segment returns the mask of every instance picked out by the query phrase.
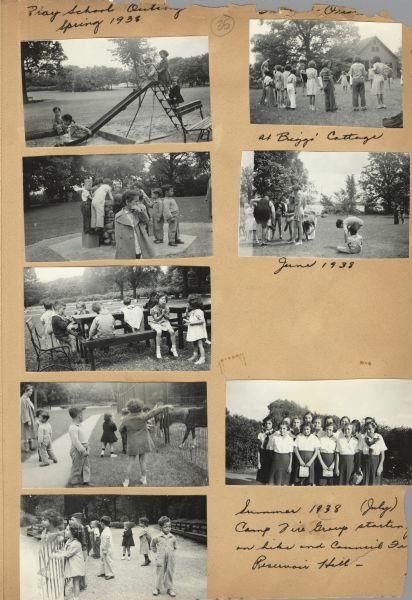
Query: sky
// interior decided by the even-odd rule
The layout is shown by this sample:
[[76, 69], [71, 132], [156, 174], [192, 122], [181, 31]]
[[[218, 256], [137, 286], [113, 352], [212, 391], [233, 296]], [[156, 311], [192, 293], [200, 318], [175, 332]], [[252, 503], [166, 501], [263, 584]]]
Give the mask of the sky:
[[412, 427], [412, 380], [366, 380], [313, 381], [267, 381], [261, 380], [231, 381], [227, 382], [227, 391], [226, 406], [231, 414], [235, 414], [258, 420], [262, 420], [267, 414], [267, 406], [276, 399], [287, 399], [307, 407], [314, 412], [335, 414], [340, 417], [347, 415], [351, 419], [360, 419], [370, 416], [374, 417], [379, 423], [391, 426], [405, 426]]
[[[363, 22], [355, 22], [358, 28], [359, 33], [362, 39], [374, 36], [379, 37], [382, 41], [391, 51], [396, 53], [402, 44], [402, 25], [398, 23], [385, 23]], [[257, 33], [265, 33], [269, 31], [269, 20], [263, 21], [253, 19], [255, 20], [250, 20], [250, 38]], [[250, 51], [249, 59], [251, 64], [253, 64], [255, 60], [255, 54]], [[342, 22], [347, 23], [347, 21], [343, 21]]]
[[62, 278], [69, 278], [82, 275], [85, 267], [70, 267], [66, 268], [58, 267], [42, 267], [40, 268], [35, 268], [35, 271], [40, 281], [47, 282]]
[[[85, 67], [91, 66], [124, 67], [119, 61], [117, 61], [110, 51], [114, 46], [110, 38], [97, 38], [93, 39], [81, 39], [59, 40], [68, 59], [62, 63], [64, 67], [69, 64], [74, 66]], [[186, 37], [168, 37], [146, 38], [150, 40], [150, 44], [158, 51], [165, 48], [169, 53], [169, 59], [177, 56], [182, 57], [188, 57], [208, 53], [208, 38], [205, 36], [188, 36]]]
[[[345, 179], [347, 175], [353, 174], [357, 183], [363, 167], [368, 163], [368, 152], [301, 152], [299, 156], [308, 171], [310, 181], [314, 183], [319, 192], [324, 194], [331, 195], [345, 185]], [[253, 151], [248, 151], [242, 153], [242, 166], [249, 166], [253, 167]]]

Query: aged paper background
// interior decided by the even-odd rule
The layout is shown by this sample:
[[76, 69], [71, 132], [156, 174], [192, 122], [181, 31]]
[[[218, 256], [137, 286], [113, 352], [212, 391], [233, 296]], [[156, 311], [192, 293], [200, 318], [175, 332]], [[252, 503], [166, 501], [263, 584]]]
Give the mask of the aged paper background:
[[[407, 556], [405, 549], [370, 554], [363, 568], [326, 569], [321, 571], [250, 570], [250, 558], [234, 550], [239, 542], [234, 530], [236, 515], [248, 498], [267, 510], [302, 503], [306, 506], [324, 502], [345, 505], [345, 520], [357, 523], [359, 505], [370, 494], [390, 503], [395, 495], [400, 503], [390, 518], [402, 524], [404, 488], [394, 487], [375, 490], [336, 488], [327, 497], [317, 489], [236, 488], [224, 486], [225, 408], [225, 382], [229, 379], [278, 379], [411, 378], [412, 337], [410, 325], [411, 287], [411, 260], [357, 260], [354, 269], [290, 271], [273, 276], [277, 258], [237, 258], [240, 159], [242, 150], [294, 150], [293, 145], [258, 141], [259, 136], [283, 130], [275, 125], [249, 125], [248, 58], [248, 19], [259, 17], [253, 6], [228, 6], [218, 9], [193, 7], [183, 10], [176, 19], [176, 10], [153, 10], [144, 12], [138, 25], [101, 25], [99, 37], [209, 35], [213, 142], [185, 145], [185, 151], [210, 151], [212, 167], [214, 257], [168, 260], [168, 264], [210, 265], [212, 274], [213, 338], [211, 371], [195, 373], [124, 372], [26, 374], [24, 364], [23, 280], [24, 248], [21, 156], [42, 155], [164, 152], [182, 150], [184, 144], [32, 149], [25, 148], [21, 89], [19, 43], [20, 39], [60, 39], [56, 24], [42, 17], [28, 18], [27, 6], [35, 3], [6, 0], [2, 6], [2, 313], [4, 528], [4, 598], [18, 598], [18, 542], [20, 479], [19, 454], [19, 381], [208, 381], [209, 446], [208, 531], [208, 597], [308, 597], [398, 595], [402, 593]], [[365, 146], [358, 142], [327, 142], [320, 134], [309, 151], [412, 151], [410, 30], [404, 26], [404, 129], [384, 130], [384, 137]], [[290, 125], [291, 134], [310, 136], [329, 128]], [[205, 488], [164, 489], [167, 494], [205, 494]], [[41, 2], [45, 10], [71, 8], [75, 2]], [[224, 15], [229, 16], [234, 27], [223, 36], [217, 24]], [[317, 6], [312, 13], [299, 13], [301, 17], [325, 18], [325, 6]], [[91, 37], [88, 29], [77, 29], [64, 37]], [[87, 493], [110, 493], [119, 490], [94, 488]], [[358, 14], [332, 18], [363, 20]], [[356, 133], [371, 134], [371, 129], [355, 129]], [[114, 5], [115, 11], [125, 14], [123, 5]], [[93, 8], [107, 6], [106, 2], [93, 2]], [[286, 9], [281, 17], [296, 16]], [[44, 490], [40, 493], [63, 493], [59, 490]], [[385, 538], [389, 543], [393, 536], [389, 530]], [[80, 0], [77, 5], [84, 8], [88, 3]], [[108, 262], [91, 262], [87, 264], [116, 264]], [[150, 488], [137, 493], [152, 494]]]

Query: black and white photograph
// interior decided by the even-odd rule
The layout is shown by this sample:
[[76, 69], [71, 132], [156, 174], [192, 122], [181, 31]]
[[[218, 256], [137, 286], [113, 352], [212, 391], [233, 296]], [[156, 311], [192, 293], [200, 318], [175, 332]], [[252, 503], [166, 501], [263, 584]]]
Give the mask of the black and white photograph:
[[21, 464], [23, 488], [126, 487], [187, 487], [204, 486], [208, 484], [207, 391], [205, 382], [75, 383], [52, 382], [30, 383], [21, 383], [20, 409], [21, 421]]
[[131, 260], [170, 257], [212, 256], [212, 201], [209, 153], [181, 152], [179, 153], [147, 154], [39, 156], [23, 158], [23, 180], [26, 260], [34, 262], [127, 259]]
[[154, 595], [162, 598], [175, 597], [184, 600], [207, 600], [207, 521], [206, 496], [184, 495], [170, 496], [162, 495], [22, 495], [20, 505], [20, 600], [63, 600], [67, 598], [87, 600], [112, 600], [117, 597], [126, 600], [146, 600]]
[[209, 267], [157, 266], [109, 267], [40, 267], [24, 269], [24, 305], [26, 371], [140, 370], [153, 371], [192, 371], [209, 369], [211, 352], [211, 300]]
[[228, 381], [226, 389], [226, 485], [279, 485], [283, 486], [412, 485], [412, 380], [366, 380], [284, 381], [266, 380]]
[[32, 147], [120, 144], [205, 142], [211, 139], [210, 93], [208, 40], [207, 36], [106, 38], [28, 41], [21, 42], [22, 82], [26, 145]]
[[410, 155], [405, 153], [258, 151], [242, 152], [240, 200], [239, 237], [239, 256], [269, 256], [331, 258], [351, 261], [361, 258], [409, 258], [410, 168]]
[[249, 75], [251, 124], [316, 125], [401, 128], [403, 124], [403, 100], [402, 24], [398, 23], [292, 19], [260, 20], [249, 21]]

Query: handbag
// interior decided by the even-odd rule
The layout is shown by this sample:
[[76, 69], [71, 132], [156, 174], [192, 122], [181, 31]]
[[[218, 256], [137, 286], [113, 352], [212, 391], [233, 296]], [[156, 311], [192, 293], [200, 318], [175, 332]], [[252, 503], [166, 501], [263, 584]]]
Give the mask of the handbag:
[[300, 466], [299, 469], [299, 478], [304, 478], [309, 477], [309, 467], [305, 466]]
[[326, 478], [335, 476], [334, 475], [334, 473], [333, 469], [331, 470], [327, 469], [323, 469], [322, 472], [322, 477]]

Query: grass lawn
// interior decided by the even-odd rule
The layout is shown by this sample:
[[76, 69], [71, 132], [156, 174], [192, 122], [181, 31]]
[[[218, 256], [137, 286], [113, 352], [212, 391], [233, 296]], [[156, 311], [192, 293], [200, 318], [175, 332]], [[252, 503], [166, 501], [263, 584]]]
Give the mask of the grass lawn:
[[[71, 203], [52, 204], [30, 208], [25, 211], [25, 228], [26, 260], [38, 262], [47, 261], [61, 261], [68, 260], [48, 246], [58, 242], [58, 238], [69, 235], [81, 235], [82, 227], [82, 221], [79, 202], [69, 202]], [[209, 213], [209, 207], [203, 195], [195, 197], [182, 197], [176, 198], [180, 210], [182, 234], [193, 235], [197, 237], [187, 249], [175, 256], [183, 257], [208, 256], [212, 255], [212, 225]], [[113, 259], [116, 250], [113, 246]]]
[[[111, 347], [106, 355], [102, 350], [95, 351], [96, 370], [117, 371], [188, 371], [209, 370], [211, 354], [210, 346], [205, 346], [206, 354], [206, 363], [202, 365], [195, 365], [188, 360], [192, 354], [192, 348], [187, 345], [183, 350], [178, 350], [179, 357], [176, 358], [168, 354], [168, 349], [165, 343], [162, 348], [162, 354], [163, 358], [160, 360], [156, 359], [154, 343], [152, 340], [149, 349], [143, 342], [138, 345], [134, 344], [130, 347], [126, 346], [121, 346]], [[27, 331], [25, 334], [26, 354], [26, 371], [37, 371], [37, 366], [35, 354]], [[74, 371], [90, 371], [90, 366], [83, 361], [72, 365]], [[55, 367], [46, 369], [50, 371], [66, 370], [59, 367]], [[60, 362], [62, 360], [55, 359], [61, 364], [68, 364]], [[42, 365], [46, 366], [46, 359]]]
[[[29, 93], [34, 101], [24, 105], [25, 127], [27, 132], [51, 128], [53, 117], [52, 108], [57, 105], [61, 107], [63, 113], [71, 113], [76, 122], [86, 125], [92, 124], [132, 91], [131, 87], [116, 90], [88, 92], [38, 91]], [[141, 142], [149, 137], [150, 123], [152, 119], [151, 132], [151, 138], [164, 135], [174, 130], [174, 126], [164, 112], [157, 100], [153, 101], [153, 95], [150, 90], [146, 95], [129, 135], [133, 139]], [[136, 113], [137, 101], [135, 101], [108, 123], [103, 129], [122, 136], [126, 136], [127, 131]], [[182, 93], [185, 103], [197, 100], [202, 100], [204, 117], [210, 115], [210, 87], [197, 87], [195, 88], [183, 88]], [[184, 117], [184, 124], [196, 123], [201, 119], [197, 110]], [[52, 137], [43, 140], [40, 145], [55, 146], [56, 138]], [[36, 141], [26, 143], [30, 146], [37, 146]], [[90, 145], [94, 144], [95, 139], [91, 138]]]
[[[184, 458], [184, 451], [171, 445], [167, 445], [153, 435], [157, 448], [156, 452], [148, 454], [147, 469], [148, 486], [158, 487], [193, 486], [203, 486], [208, 484], [207, 471], [194, 463]], [[118, 441], [114, 446], [117, 458], [110, 458], [107, 450], [104, 458], [100, 458], [103, 415], [96, 425], [89, 440], [90, 446], [90, 460], [93, 486], [122, 487], [123, 481], [125, 477], [128, 458], [122, 452], [121, 434], [117, 432]], [[132, 475], [130, 486], [141, 486], [139, 479], [141, 474], [138, 466], [137, 471]]]
[[296, 124], [362, 127], [382, 127], [382, 118], [395, 115], [402, 110], [402, 87], [399, 79], [395, 79], [390, 91], [385, 81], [384, 100], [387, 110], [376, 110], [376, 97], [371, 94], [369, 82], [366, 86], [366, 99], [367, 111], [354, 112], [352, 106], [352, 97], [350, 88], [345, 95], [340, 84], [334, 88], [339, 111], [332, 113], [324, 111], [324, 97], [322, 92], [316, 96], [316, 106], [317, 110], [313, 112], [308, 109], [309, 103], [308, 97], [302, 95], [302, 88], [297, 88], [296, 111], [259, 105], [262, 89], [250, 89], [250, 111], [251, 123], [258, 124]]
[[409, 254], [409, 225], [407, 219], [403, 225], [393, 225], [393, 216], [369, 215], [360, 215], [365, 224], [360, 231], [363, 238], [363, 246], [361, 254], [349, 255], [338, 253], [336, 247], [344, 244], [343, 230], [338, 230], [335, 224], [338, 217], [334, 215], [329, 215], [323, 218], [318, 218], [316, 233], [316, 239], [308, 241], [299, 246], [288, 243], [289, 237], [288, 232], [284, 232], [284, 241], [279, 241], [277, 232], [275, 242], [270, 242], [264, 247], [254, 246], [241, 240], [239, 250], [240, 256], [270, 256], [338, 258], [345, 260], [351, 260], [359, 258], [407, 258]]

